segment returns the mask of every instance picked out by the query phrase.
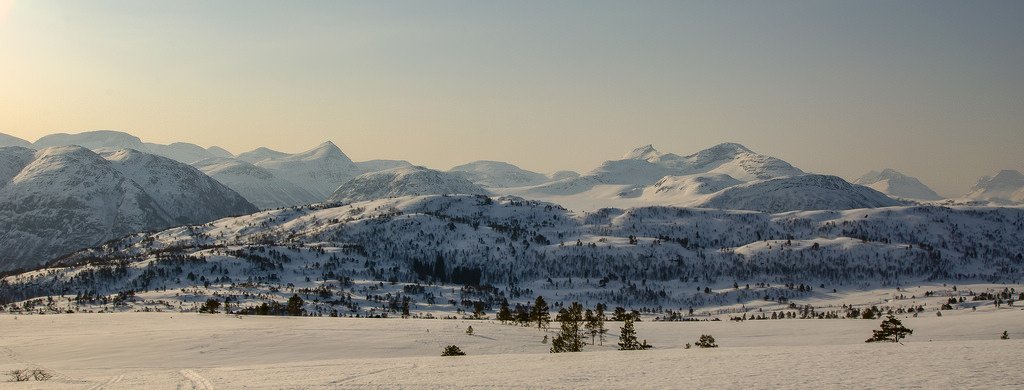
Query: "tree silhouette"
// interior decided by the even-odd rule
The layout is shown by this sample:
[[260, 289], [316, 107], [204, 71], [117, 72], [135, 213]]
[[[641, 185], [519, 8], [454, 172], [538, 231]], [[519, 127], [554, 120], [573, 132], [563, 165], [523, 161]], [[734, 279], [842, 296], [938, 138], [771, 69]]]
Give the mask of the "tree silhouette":
[[897, 342], [901, 339], [906, 337], [914, 332], [914, 331], [902, 325], [901, 321], [897, 319], [892, 315], [888, 315], [886, 319], [882, 321], [879, 330], [874, 330], [872, 337], [866, 340], [866, 342], [879, 342], [886, 341]]

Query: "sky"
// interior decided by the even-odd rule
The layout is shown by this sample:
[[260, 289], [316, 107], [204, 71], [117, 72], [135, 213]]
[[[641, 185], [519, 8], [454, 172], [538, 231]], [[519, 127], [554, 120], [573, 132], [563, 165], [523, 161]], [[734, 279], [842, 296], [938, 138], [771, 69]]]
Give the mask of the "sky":
[[356, 161], [390, 157], [442, 169], [474, 160], [501, 160], [543, 173], [569, 169], [585, 172], [638, 146], [651, 144], [663, 151], [685, 155], [722, 142], [737, 142], [810, 171], [854, 179], [871, 169], [892, 168], [917, 177], [947, 197], [964, 194], [981, 176], [1024, 167], [1024, 1], [428, 1], [96, 1], [0, 0], [0, 132], [33, 141], [48, 133], [110, 129], [130, 132], [148, 142], [217, 145], [236, 153], [262, 146], [289, 152], [303, 151], [331, 139]]

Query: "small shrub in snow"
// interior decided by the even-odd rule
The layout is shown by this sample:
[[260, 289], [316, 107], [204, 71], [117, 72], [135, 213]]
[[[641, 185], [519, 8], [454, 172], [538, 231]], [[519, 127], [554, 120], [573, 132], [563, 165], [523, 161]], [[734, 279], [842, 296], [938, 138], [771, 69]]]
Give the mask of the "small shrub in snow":
[[1000, 339], [1004, 340], [1008, 340], [1009, 339], [1007, 331], [1004, 331], [1001, 336]]
[[697, 346], [701, 348], [717, 348], [716, 339], [711, 335], [706, 335], [702, 334], [699, 339], [695, 344]]
[[472, 335], [474, 334], [474, 330], [472, 326], [468, 326], [465, 332], [468, 335]]
[[449, 345], [444, 349], [441, 356], [462, 356], [467, 355], [457, 346], [453, 345]]
[[14, 370], [7, 372], [12, 381], [17, 382], [30, 381], [28, 380], [45, 381], [50, 379], [54, 376], [45, 370], [39, 369], [21, 369], [17, 370]]

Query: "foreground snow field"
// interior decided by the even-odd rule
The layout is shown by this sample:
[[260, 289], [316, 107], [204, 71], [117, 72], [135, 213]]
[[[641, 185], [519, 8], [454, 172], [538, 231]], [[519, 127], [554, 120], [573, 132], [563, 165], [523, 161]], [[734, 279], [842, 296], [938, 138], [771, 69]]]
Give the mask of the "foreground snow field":
[[[619, 323], [609, 322], [610, 334], [604, 346], [587, 346], [582, 354], [549, 354], [543, 336], [554, 337], [557, 325], [546, 331], [486, 321], [235, 316], [182, 313], [139, 313], [0, 316], [0, 371], [39, 367], [55, 374], [47, 382], [0, 382], [3, 388], [211, 388], [410, 387], [418, 388], [481, 387], [739, 388], [897, 387], [936, 388], [1022, 388], [1024, 373], [1020, 367], [1020, 351], [1024, 350], [1024, 310], [989, 306], [976, 311], [953, 310], [939, 317], [930, 312], [903, 320], [915, 333], [903, 344], [864, 344], [880, 320], [801, 320], [694, 322], [638, 322], [637, 335], [656, 347], [653, 351], [615, 351]], [[702, 334], [713, 334], [721, 347], [717, 349], [683, 349], [684, 344], [693, 342]], [[452, 343], [468, 353], [466, 357], [439, 357], [442, 348]], [[1011, 339], [998, 339], [1004, 329]], [[471, 324], [475, 335], [464, 333]]]

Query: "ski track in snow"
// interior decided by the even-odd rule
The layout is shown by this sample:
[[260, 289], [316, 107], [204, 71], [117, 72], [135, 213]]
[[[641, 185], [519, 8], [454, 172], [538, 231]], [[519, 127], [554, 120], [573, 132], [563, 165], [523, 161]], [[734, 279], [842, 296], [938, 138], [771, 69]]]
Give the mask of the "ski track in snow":
[[124, 374], [120, 374], [112, 377], [104, 383], [101, 383], [89, 388], [89, 390], [99, 390], [107, 388], [109, 386], [114, 385], [121, 382], [124, 378]]
[[204, 377], [198, 373], [194, 371], [189, 369], [185, 369], [178, 372], [192, 383], [192, 388], [199, 390], [213, 390], [214, 388], [211, 382]]

